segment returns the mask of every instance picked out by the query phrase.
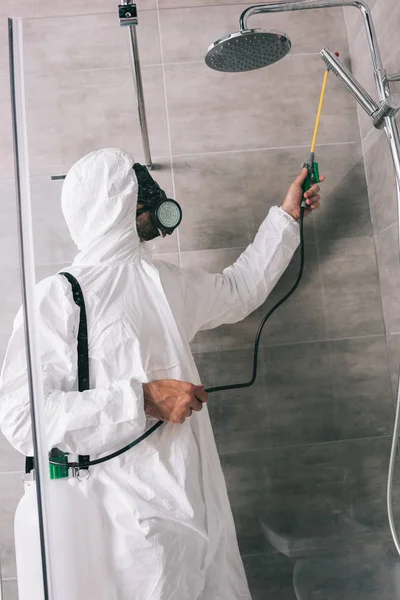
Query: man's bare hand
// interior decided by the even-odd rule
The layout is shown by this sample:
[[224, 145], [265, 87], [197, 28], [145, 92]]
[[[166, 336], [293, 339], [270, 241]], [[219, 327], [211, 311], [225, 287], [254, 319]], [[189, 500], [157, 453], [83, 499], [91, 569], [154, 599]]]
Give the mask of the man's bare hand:
[[[303, 193], [302, 186], [307, 177], [308, 172], [306, 168], [303, 168], [301, 172], [292, 184], [289, 189], [285, 199], [281, 207], [297, 221], [300, 219], [300, 206], [303, 196], [306, 198], [306, 202], [308, 207], [305, 211], [305, 215], [309, 214], [320, 206], [320, 186], [317, 184], [312, 185], [307, 192]], [[325, 180], [325, 176], [320, 176], [320, 183]]]
[[193, 410], [197, 412], [201, 410], [204, 402], [208, 401], [208, 395], [204, 390], [204, 386], [189, 383], [171, 379], [163, 379], [150, 382], [143, 384], [144, 398], [144, 408], [146, 414], [160, 420], [172, 423], [183, 423], [187, 417], [191, 416]]

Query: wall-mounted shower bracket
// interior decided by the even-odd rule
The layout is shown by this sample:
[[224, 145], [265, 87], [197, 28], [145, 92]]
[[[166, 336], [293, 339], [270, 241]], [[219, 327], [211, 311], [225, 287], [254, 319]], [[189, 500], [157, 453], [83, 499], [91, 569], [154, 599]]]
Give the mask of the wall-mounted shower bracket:
[[137, 25], [138, 23], [137, 9], [136, 4], [130, 3], [128, 4], [119, 5], [119, 18], [121, 26], [126, 26]]
[[373, 123], [375, 128], [382, 129], [386, 126], [385, 117], [395, 117], [398, 112], [400, 108], [400, 96], [397, 94], [390, 94], [386, 100], [382, 101], [379, 108], [373, 115]]
[[124, 4], [119, 6], [119, 14], [120, 26], [126, 26], [137, 25], [138, 23], [137, 11], [136, 4]]

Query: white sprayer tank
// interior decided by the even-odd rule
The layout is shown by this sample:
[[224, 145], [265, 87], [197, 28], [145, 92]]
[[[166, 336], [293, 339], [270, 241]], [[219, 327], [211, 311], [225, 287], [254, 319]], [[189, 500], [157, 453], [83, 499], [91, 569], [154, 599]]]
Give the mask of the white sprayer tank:
[[[108, 546], [101, 506], [86, 480], [82, 481], [75, 477], [52, 479], [50, 483], [49, 514], [49, 525], [57, 553], [50, 557], [51, 576], [53, 584], [54, 600], [117, 600], [116, 592], [107, 552]], [[44, 600], [36, 490], [36, 485], [33, 481], [25, 484], [25, 493], [18, 505], [15, 515], [14, 526], [19, 600]]]

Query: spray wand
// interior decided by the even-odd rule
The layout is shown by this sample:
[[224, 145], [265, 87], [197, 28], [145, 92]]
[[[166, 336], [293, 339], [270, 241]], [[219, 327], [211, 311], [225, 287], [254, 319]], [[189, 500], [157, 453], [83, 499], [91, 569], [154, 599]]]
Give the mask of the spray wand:
[[[329, 72], [329, 68], [326, 68], [321, 90], [319, 103], [316, 120], [311, 146], [310, 153], [307, 161], [301, 166], [307, 168], [308, 174], [303, 186], [303, 191], [304, 193], [308, 191], [314, 183], [320, 183], [318, 163], [314, 161], [315, 148], [323, 106]], [[300, 206], [305, 209], [307, 208], [306, 199], [304, 195]], [[334, 54], [339, 57], [339, 51]]]

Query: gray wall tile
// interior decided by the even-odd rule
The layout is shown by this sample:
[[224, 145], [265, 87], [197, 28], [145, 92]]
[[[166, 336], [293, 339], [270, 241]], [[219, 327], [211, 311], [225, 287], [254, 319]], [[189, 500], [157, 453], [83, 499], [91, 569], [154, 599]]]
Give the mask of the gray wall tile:
[[18, 268], [3, 268], [0, 269], [0, 275], [3, 282], [6, 282], [7, 286], [7, 294], [2, 294], [0, 297], [0, 334], [7, 336], [11, 334], [14, 319], [21, 303], [20, 286], [20, 276]]
[[341, 598], [348, 600], [391, 600], [398, 597], [399, 590], [398, 573], [398, 555], [391, 543], [372, 542], [367, 544], [342, 548], [338, 551], [330, 553], [326, 557], [299, 560], [294, 567], [293, 581], [297, 600], [318, 600], [322, 589], [324, 594], [324, 600], [334, 600]]
[[[184, 218], [180, 227], [180, 246], [182, 251], [193, 250], [242, 247], [250, 243], [272, 206], [281, 204], [291, 183], [300, 171], [300, 166], [306, 157], [306, 150], [302, 148], [243, 152], [227, 152], [197, 156], [173, 157], [173, 164], [177, 198], [184, 210]], [[314, 239], [312, 220], [307, 218], [305, 229], [308, 239]]]
[[372, 234], [367, 185], [363, 160], [362, 151], [360, 144], [339, 144], [341, 145], [323, 146], [317, 147], [316, 157], [319, 163], [321, 174], [326, 175], [326, 181], [321, 186], [321, 207], [312, 217], [315, 224], [316, 235], [322, 254], [327, 254], [331, 239], [346, 238], [352, 238], [368, 236]]
[[400, 359], [400, 334], [388, 334], [387, 337], [387, 342], [390, 365], [391, 379], [392, 388], [394, 404], [397, 400], [399, 379]]
[[390, 543], [372, 542], [319, 553], [320, 557], [295, 560], [281, 554], [273, 555], [261, 554], [243, 557], [253, 600], [264, 600], [268, 598], [277, 598], [287, 600], [336, 600], [340, 598], [344, 600], [392, 600], [398, 596], [397, 554]]
[[[340, 548], [345, 544], [389, 538], [386, 511], [386, 475], [390, 444], [390, 439], [376, 438], [354, 441], [258, 451], [223, 455], [222, 460], [242, 554], [279, 551], [289, 557], [319, 556], [321, 547], [333, 547]], [[396, 519], [400, 517], [398, 502], [395, 502]], [[395, 497], [399, 495], [399, 484], [396, 480]]]
[[18, 595], [17, 580], [15, 579], [10, 579], [3, 582], [3, 596], [4, 596], [3, 600], [18, 600]]
[[3, 74], [4, 79], [8, 77], [9, 69], [9, 62], [8, 39], [8, 23], [6, 18], [2, 17], [0, 20], [0, 74]]
[[293, 569], [296, 562], [280, 554], [273, 555], [257, 554], [250, 556], [244, 556], [244, 564], [252, 597], [252, 600], [266, 600], [266, 598], [285, 600], [297, 600], [293, 585]]
[[378, 140], [381, 135], [382, 135], [382, 131], [375, 128], [373, 128], [366, 137], [362, 139], [362, 147], [364, 159], [372, 147]]
[[[265, 348], [260, 352], [258, 376], [255, 384], [250, 388], [217, 392], [210, 395], [209, 408], [217, 444], [220, 454], [267, 448], [386, 435], [391, 434], [393, 418], [392, 397], [390, 375], [386, 355], [386, 341], [384, 336], [340, 341], [285, 345]], [[252, 372], [253, 356], [252, 349], [196, 354], [195, 358], [202, 381], [207, 387], [249, 381]]]
[[[310, 118], [310, 107], [318, 105], [319, 86], [304, 86], [304, 73], [307, 72], [309, 80], [320, 79], [321, 73], [320, 57], [311, 55], [288, 57], [276, 64], [270, 66], [266, 77], [264, 70], [235, 74], [218, 73], [199, 63], [166, 66], [166, 71], [172, 150], [173, 154], [186, 154], [225, 150], [307, 145], [311, 139], [314, 126], [314, 118]], [[332, 78], [330, 82], [330, 93], [327, 97], [322, 118], [319, 139], [320, 143], [332, 142], [357, 141], [358, 132], [354, 102], [338, 81]], [[302, 101], [294, 103], [293, 97], [302, 96]], [[274, 108], [266, 111], [265, 106]], [[342, 110], [337, 110], [338, 104]]]
[[[39, 0], [26, 0], [22, 3], [11, 0], [5, 0], [1, 2], [0, 11], [0, 16], [5, 17], [20, 17], [24, 18], [39, 17], [55, 17], [67, 15], [81, 15], [86, 14], [109, 13], [113, 12], [118, 15], [114, 5], [107, 0], [95, 0], [89, 4], [84, 0], [69, 0], [67, 3], [62, 0], [54, 0], [50, 3]], [[140, 0], [139, 10], [142, 11], [156, 8], [156, 0]]]
[[204, 6], [220, 5], [239, 4], [243, 3], [243, 0], [158, 0], [159, 9], [174, 8], [183, 8], [201, 6], [206, 7]]
[[9, 86], [8, 78], [0, 78], [0, 137], [1, 141], [0, 156], [0, 177], [4, 177], [8, 178], [12, 176], [14, 171], [12, 134], [11, 123], [11, 108]]
[[332, 426], [338, 439], [386, 435], [391, 434], [394, 414], [391, 399], [391, 388], [390, 371], [387, 358], [387, 351], [385, 335], [373, 337], [364, 337], [347, 340], [339, 340], [329, 342], [331, 357], [331, 375], [333, 383], [334, 403], [332, 421]]
[[40, 282], [42, 280], [46, 278], [54, 275], [58, 273], [59, 271], [64, 269], [67, 265], [64, 263], [49, 263], [42, 265], [36, 265], [35, 274], [36, 282]]
[[253, 161], [259, 166], [262, 159], [259, 153], [251, 152], [249, 153], [233, 153], [218, 155], [189, 156], [173, 159], [176, 197], [182, 206], [184, 213], [182, 223], [179, 229], [182, 252], [193, 250], [242, 247], [251, 242], [255, 232], [255, 225], [251, 208], [263, 198], [265, 203], [265, 215], [268, 210], [267, 190], [261, 191], [262, 181], [253, 178], [253, 169], [249, 166]]
[[[245, 152], [234, 152], [178, 157], [173, 159], [177, 198], [185, 209], [184, 219], [180, 228], [181, 250], [187, 250], [242, 246], [250, 242], [271, 206], [281, 204], [288, 188], [306, 157], [306, 148], [293, 148]], [[371, 235], [371, 224], [367, 189], [361, 147], [357, 144], [319, 145], [317, 153], [321, 174], [325, 174], [326, 182], [321, 185], [322, 209], [306, 220], [305, 234], [308, 240], [314, 239], [314, 224], [320, 243], [326, 245], [327, 240], [343, 237], [358, 237]]]
[[[373, 238], [353, 238], [333, 241], [328, 250], [325, 246], [320, 247], [322, 276], [326, 301], [326, 312], [329, 337], [339, 338], [384, 333], [384, 327], [380, 291]], [[325, 255], [325, 251], [330, 253]]]
[[24, 467], [24, 457], [20, 453], [13, 449], [13, 448], [5, 438], [0, 431], [0, 473], [13, 471], [17, 471]]
[[[142, 159], [142, 148], [132, 77], [129, 69], [81, 72], [64, 72], [51, 76], [28, 76], [26, 82], [27, 100], [27, 117], [29, 132], [29, 148], [32, 168], [53, 165], [71, 165], [85, 154], [96, 149], [107, 147], [120, 147], [136, 156], [137, 160]], [[168, 156], [169, 152], [162, 76], [161, 67], [146, 67], [142, 69], [150, 136], [152, 140], [152, 151], [157, 156]]]
[[375, 236], [375, 240], [379, 273], [384, 319], [387, 333], [396, 333], [400, 332], [400, 316], [398, 306], [398, 293], [400, 282], [398, 244], [398, 231], [397, 222]]
[[229, 350], [237, 348], [248, 348], [254, 345], [255, 336], [262, 317], [258, 311], [255, 311], [245, 319], [237, 323], [220, 326], [212, 330], [200, 331], [195, 337], [191, 344], [192, 352], [196, 353], [203, 352], [209, 352], [215, 350]]
[[[116, 69], [131, 66], [131, 61], [127, 29], [120, 26], [115, 9], [108, 14], [100, 14], [25, 20], [23, 32], [25, 54], [26, 58], [24, 63], [25, 73], [34, 74], [42, 73], [55, 74], [62, 72], [78, 70], [107, 69]], [[161, 59], [158, 26], [157, 11], [146, 11], [141, 15], [138, 30], [138, 35], [141, 64], [146, 65], [161, 64]]]
[[[276, 344], [312, 341], [327, 339], [327, 323], [322, 284], [321, 273], [316, 245], [306, 239], [305, 246], [305, 265], [302, 279], [296, 291], [270, 318], [266, 324], [261, 339], [261, 345], [270, 346]], [[298, 250], [294, 258], [265, 303], [260, 308], [258, 313], [263, 316], [293, 288], [298, 276], [300, 265], [300, 256]]]
[[13, 527], [15, 510], [19, 501], [23, 494], [22, 472], [18, 473], [0, 473], [0, 488], [1, 492], [0, 497], [0, 557], [2, 573], [3, 578], [11, 578], [16, 576], [16, 570], [14, 550], [14, 534]]
[[388, 142], [385, 134], [383, 131], [374, 143], [365, 154], [365, 165], [367, 177], [373, 228], [376, 234], [383, 230], [397, 221], [398, 215], [397, 199], [394, 168]]
[[[397, 0], [380, 0], [373, 6], [372, 14], [377, 36], [381, 51], [383, 64], [389, 74], [398, 73], [400, 61], [400, 45], [398, 41], [398, 34], [400, 26], [400, 8]], [[392, 91], [398, 91], [397, 84], [392, 84]]]
[[15, 196], [15, 183], [13, 179], [0, 179], [0, 196], [1, 200], [0, 205], [0, 267], [18, 266], [19, 262], [17, 234], [17, 216]]

